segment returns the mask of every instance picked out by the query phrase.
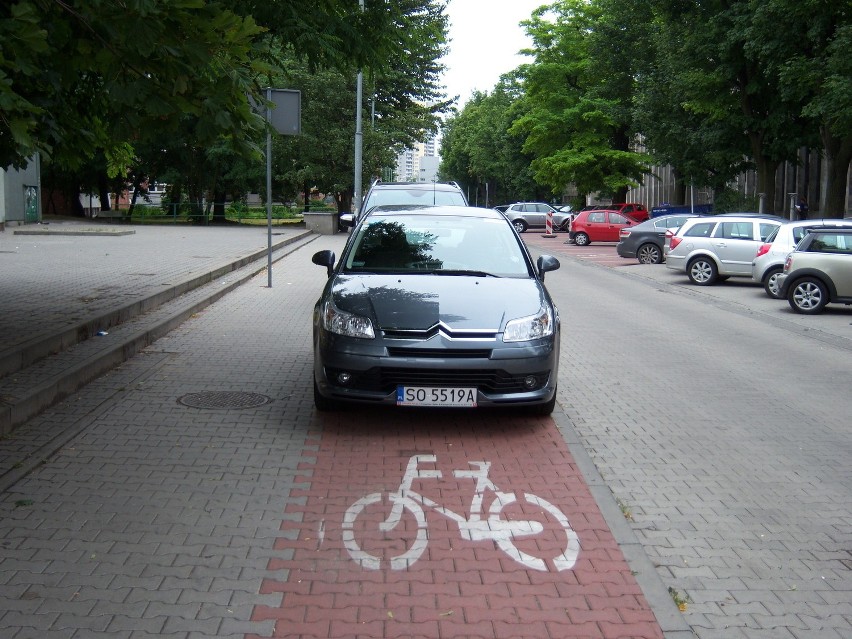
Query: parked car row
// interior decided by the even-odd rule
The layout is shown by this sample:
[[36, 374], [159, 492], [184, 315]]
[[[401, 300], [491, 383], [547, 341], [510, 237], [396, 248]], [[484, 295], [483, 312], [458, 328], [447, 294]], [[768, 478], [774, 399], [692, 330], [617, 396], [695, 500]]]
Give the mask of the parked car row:
[[580, 211], [573, 211], [570, 206], [555, 207], [541, 202], [519, 202], [509, 205], [499, 205], [494, 208], [506, 215], [518, 232], [522, 233], [531, 228], [546, 228], [548, 214], [552, 215], [552, 232], [561, 231], [569, 233], [569, 241], [574, 241], [581, 245], [585, 245], [595, 241], [618, 241], [618, 232], [621, 228], [648, 220], [650, 214], [644, 205], [637, 203], [628, 203], [585, 207]]
[[685, 273], [693, 284], [707, 286], [732, 277], [749, 278], [762, 285], [769, 297], [786, 299], [795, 312], [811, 314], [821, 312], [828, 303], [852, 304], [852, 220], [832, 219], [789, 221], [777, 217], [752, 214], [727, 214], [715, 216], [699, 216], [686, 219], [675, 232], [668, 231], [669, 245], [664, 250], [666, 267]]

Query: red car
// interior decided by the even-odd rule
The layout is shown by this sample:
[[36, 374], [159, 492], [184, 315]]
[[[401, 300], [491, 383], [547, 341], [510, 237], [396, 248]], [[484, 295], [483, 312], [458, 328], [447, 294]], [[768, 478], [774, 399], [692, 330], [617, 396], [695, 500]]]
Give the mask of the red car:
[[580, 246], [589, 245], [592, 241], [609, 242], [618, 242], [620, 229], [638, 224], [637, 220], [613, 210], [600, 209], [596, 210], [581, 211], [572, 222], [569, 234], [569, 241], [573, 240], [575, 244]]
[[650, 214], [648, 210], [643, 204], [637, 203], [619, 203], [615, 204], [591, 206], [584, 207], [584, 210], [610, 210], [618, 212], [640, 222], [650, 219]]

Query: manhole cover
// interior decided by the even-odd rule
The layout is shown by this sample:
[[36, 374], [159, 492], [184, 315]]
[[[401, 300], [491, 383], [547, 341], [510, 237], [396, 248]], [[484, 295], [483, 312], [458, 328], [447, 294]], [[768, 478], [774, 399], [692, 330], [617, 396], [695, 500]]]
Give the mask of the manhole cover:
[[270, 402], [271, 398], [261, 394], [245, 392], [211, 391], [186, 394], [178, 399], [179, 403], [189, 407], [207, 409], [241, 409], [257, 407]]

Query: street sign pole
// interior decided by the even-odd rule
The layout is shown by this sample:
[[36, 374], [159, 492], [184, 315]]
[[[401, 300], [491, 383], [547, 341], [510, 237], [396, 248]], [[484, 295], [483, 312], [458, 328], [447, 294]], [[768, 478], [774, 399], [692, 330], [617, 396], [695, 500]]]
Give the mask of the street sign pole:
[[[272, 157], [272, 127], [281, 135], [299, 135], [301, 122], [301, 94], [299, 90], [276, 89], [268, 87], [266, 91], [267, 106], [265, 112], [265, 116], [267, 124], [266, 157], [267, 223], [267, 253], [268, 287], [272, 288]], [[273, 113], [272, 105], [276, 106]]]

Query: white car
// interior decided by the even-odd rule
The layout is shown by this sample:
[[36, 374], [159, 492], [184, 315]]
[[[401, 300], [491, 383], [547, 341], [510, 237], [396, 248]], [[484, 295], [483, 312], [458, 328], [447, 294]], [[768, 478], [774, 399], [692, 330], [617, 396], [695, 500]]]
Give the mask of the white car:
[[785, 220], [779, 217], [750, 214], [725, 214], [716, 216], [690, 218], [682, 225], [671, 239], [665, 262], [666, 267], [684, 272], [695, 285], [710, 285], [733, 276], [742, 277], [751, 277], [753, 260], [758, 248]]
[[759, 246], [755, 257], [752, 262], [752, 281], [762, 284], [766, 292], [770, 297], [778, 299], [780, 295], [777, 279], [783, 268], [786, 257], [806, 234], [817, 227], [842, 228], [852, 228], [852, 219], [844, 220], [836, 219], [813, 219], [794, 221], [783, 224]]

